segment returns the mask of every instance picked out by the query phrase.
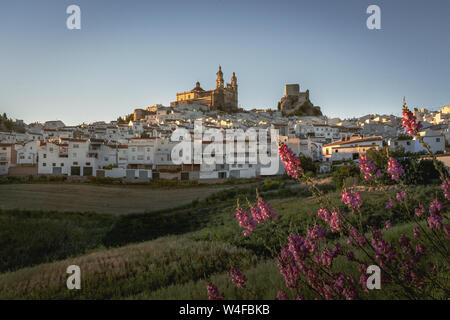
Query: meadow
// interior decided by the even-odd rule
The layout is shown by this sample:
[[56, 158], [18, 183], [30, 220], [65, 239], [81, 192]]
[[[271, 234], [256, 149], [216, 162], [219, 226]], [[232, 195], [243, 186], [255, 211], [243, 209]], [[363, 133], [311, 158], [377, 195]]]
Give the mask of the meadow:
[[[7, 228], [0, 229], [1, 262], [0, 267], [0, 299], [207, 299], [205, 285], [207, 281], [213, 282], [228, 299], [274, 299], [279, 291], [285, 288], [284, 280], [277, 267], [276, 255], [272, 254], [286, 244], [278, 241], [293, 232], [300, 232], [315, 222], [319, 205], [308, 189], [291, 184], [288, 179], [262, 181], [257, 187], [260, 195], [269, 200], [279, 216], [276, 222], [280, 229], [286, 232], [278, 237], [273, 236], [273, 224], [263, 225], [256, 229], [250, 237], [244, 237], [235, 217], [236, 200], [256, 202], [255, 186], [239, 186], [218, 191], [201, 200], [196, 200], [173, 209], [169, 209], [117, 216], [109, 214], [18, 210], [0, 210], [0, 223]], [[411, 232], [411, 222], [409, 217], [396, 215], [379, 204], [388, 201], [388, 196], [382, 192], [367, 192], [361, 191], [365, 205], [363, 210], [364, 224], [380, 228], [388, 219], [396, 226], [383, 232], [387, 237], [394, 239]], [[68, 290], [66, 286], [66, 267], [73, 264], [79, 265], [82, 271], [82, 290]], [[229, 270], [233, 268], [238, 268], [246, 274], [249, 283], [247, 289], [238, 288], [230, 281]], [[439, 185], [415, 186], [416, 202], [423, 202], [439, 191]], [[333, 184], [327, 183], [319, 187], [337, 206], [340, 202], [340, 193]], [[396, 299], [395, 289], [372, 292], [370, 297], [376, 299]], [[334, 267], [354, 274], [358, 273], [353, 265], [341, 257]], [[335, 234], [327, 238], [327, 246], [344, 240]], [[433, 255], [428, 259], [439, 259]]]

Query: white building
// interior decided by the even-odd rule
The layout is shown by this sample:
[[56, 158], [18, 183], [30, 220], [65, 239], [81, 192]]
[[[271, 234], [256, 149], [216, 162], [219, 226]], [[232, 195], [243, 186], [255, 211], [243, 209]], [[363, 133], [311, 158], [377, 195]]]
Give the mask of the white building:
[[325, 145], [322, 148], [323, 155], [326, 160], [327, 161], [354, 160], [358, 159], [361, 154], [365, 154], [368, 150], [372, 148], [379, 151], [382, 147], [383, 139], [381, 136], [375, 136], [373, 137], [368, 137], [364, 138], [360, 137], [353, 138], [346, 140], [339, 141]]

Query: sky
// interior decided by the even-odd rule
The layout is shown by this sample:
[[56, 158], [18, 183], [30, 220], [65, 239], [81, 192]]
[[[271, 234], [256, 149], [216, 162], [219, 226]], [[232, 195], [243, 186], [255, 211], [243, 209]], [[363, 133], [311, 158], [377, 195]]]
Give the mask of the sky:
[[[312, 103], [320, 107], [326, 116], [346, 118], [373, 113], [386, 114], [400, 114], [402, 99], [406, 95], [408, 105], [436, 109], [450, 104], [450, 0], [290, 0], [237, 0], [163, 0], [1, 0], [0, 5], [0, 112], [27, 122], [61, 120], [70, 125], [101, 120], [109, 121], [130, 113], [136, 108], [160, 103], [166, 105], [176, 99], [176, 93], [193, 89], [197, 80], [205, 90], [214, 88], [217, 69], [221, 64], [226, 82], [230, 82], [232, 72], [236, 72], [239, 88], [239, 105], [243, 108], [275, 108], [283, 94], [285, 84], [299, 83], [302, 91], [309, 89]], [[369, 30], [366, 26], [367, 6], [377, 4], [381, 10], [381, 30]], [[81, 8], [81, 30], [68, 30], [66, 8], [73, 3]]]

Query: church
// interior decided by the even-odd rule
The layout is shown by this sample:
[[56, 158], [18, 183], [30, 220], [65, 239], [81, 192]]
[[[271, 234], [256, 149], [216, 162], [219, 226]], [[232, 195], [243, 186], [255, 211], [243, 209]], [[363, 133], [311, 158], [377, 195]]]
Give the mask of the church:
[[204, 105], [216, 110], [221, 110], [230, 112], [238, 110], [238, 90], [237, 79], [234, 71], [231, 78], [231, 83], [224, 84], [223, 73], [220, 66], [216, 75], [216, 88], [211, 90], [206, 90], [202, 89], [199, 82], [197, 82], [195, 88], [189, 91], [178, 93], [176, 95], [176, 101], [171, 102], [169, 106], [174, 107], [178, 105], [188, 105], [195, 104]]

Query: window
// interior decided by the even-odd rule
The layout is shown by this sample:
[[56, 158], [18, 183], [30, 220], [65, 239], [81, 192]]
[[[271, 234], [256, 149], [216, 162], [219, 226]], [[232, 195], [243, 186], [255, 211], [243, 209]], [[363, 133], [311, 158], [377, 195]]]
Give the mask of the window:
[[46, 163], [44, 161], [43, 166], [44, 167], [46, 167]]
[[73, 162], [73, 165], [76, 166], [78, 165], [78, 162]]
[[75, 148], [79, 148], [79, 144], [74, 144], [73, 146], [74, 150]]
[[43, 154], [43, 157], [44, 159], [48, 157], [47, 156], [46, 154]]
[[440, 142], [440, 138], [436, 138], [436, 142]]
[[77, 157], [77, 153], [73, 153], [73, 157], [76, 158]]
[[52, 163], [52, 166], [55, 167], [56, 167], [56, 163]]
[[64, 165], [64, 163], [61, 163], [61, 167], [65, 166]]
[[86, 166], [90, 166], [91, 164], [92, 163], [88, 162], [87, 161]]

